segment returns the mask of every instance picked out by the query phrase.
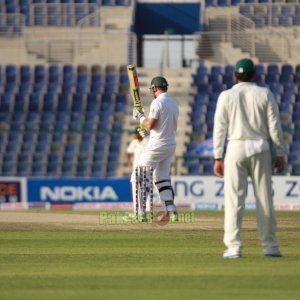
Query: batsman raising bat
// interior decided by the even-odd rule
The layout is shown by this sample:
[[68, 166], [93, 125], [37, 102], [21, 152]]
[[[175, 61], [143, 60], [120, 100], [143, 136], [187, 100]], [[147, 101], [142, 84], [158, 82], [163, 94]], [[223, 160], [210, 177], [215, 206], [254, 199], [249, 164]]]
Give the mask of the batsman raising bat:
[[139, 121], [143, 129], [150, 134], [149, 138], [144, 147], [137, 166], [148, 166], [153, 168], [153, 180], [159, 196], [162, 205], [165, 211], [165, 217], [170, 218], [174, 221], [178, 220], [177, 210], [174, 201], [174, 192], [171, 183], [170, 172], [171, 174], [171, 165], [176, 147], [176, 139], [175, 141], [179, 111], [178, 107], [176, 103], [168, 92], [168, 82], [163, 76], [157, 76], [152, 79], [150, 86], [150, 91], [154, 98], [150, 106], [150, 111], [148, 117], [145, 116], [141, 105], [141, 101], [135, 103], [140, 105], [135, 105], [133, 109], [133, 118]]

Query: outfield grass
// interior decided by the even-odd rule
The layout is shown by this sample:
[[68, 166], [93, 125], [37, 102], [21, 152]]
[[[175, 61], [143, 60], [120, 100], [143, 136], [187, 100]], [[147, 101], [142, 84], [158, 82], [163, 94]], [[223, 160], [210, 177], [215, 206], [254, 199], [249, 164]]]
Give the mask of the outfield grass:
[[[184, 224], [174, 229], [173, 225], [161, 226], [139, 225], [127, 225], [127, 228], [120, 230], [113, 226], [107, 230], [75, 230], [55, 230], [55, 227], [24, 223], [16, 224], [0, 224], [0, 299], [44, 300], [53, 299], [176, 299], [184, 300], [193, 299], [273, 299], [300, 299], [300, 212], [278, 212], [278, 236], [284, 257], [275, 259], [263, 257], [255, 225], [255, 214], [250, 212], [245, 215], [245, 228], [243, 232], [244, 246], [243, 258], [234, 260], [222, 260], [223, 245], [222, 240], [223, 230], [219, 225], [204, 229], [196, 226], [186, 229]], [[206, 212], [196, 214], [196, 219], [220, 220], [223, 216], [222, 212]]]

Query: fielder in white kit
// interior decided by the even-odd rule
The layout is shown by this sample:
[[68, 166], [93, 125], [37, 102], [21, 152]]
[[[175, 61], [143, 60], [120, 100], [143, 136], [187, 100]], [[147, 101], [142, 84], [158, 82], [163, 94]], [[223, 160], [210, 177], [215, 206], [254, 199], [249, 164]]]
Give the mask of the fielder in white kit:
[[148, 138], [148, 137], [144, 129], [141, 129], [140, 126], [136, 126], [132, 131], [134, 135], [133, 139], [129, 144], [126, 150], [126, 159], [129, 167], [131, 168], [132, 172], [130, 180], [132, 186], [133, 204], [133, 212], [135, 217], [136, 211], [135, 212], [136, 207], [136, 202], [135, 204], [136, 199], [134, 196], [136, 188], [135, 168], [138, 166], [138, 162], [142, 153], [145, 144]]
[[174, 156], [176, 145], [176, 139], [175, 141], [179, 111], [178, 106], [168, 92], [168, 84], [166, 79], [160, 75], [152, 79], [151, 83], [150, 90], [154, 97], [154, 98], [151, 104], [149, 114], [147, 118], [144, 115], [143, 111], [134, 108], [133, 113], [134, 119], [139, 120], [143, 128], [150, 133], [149, 139], [145, 145], [138, 163], [139, 166], [151, 166], [153, 169], [153, 180], [159, 195], [160, 200], [165, 210], [167, 216], [176, 220], [177, 216], [177, 210], [174, 201], [174, 192], [171, 183], [170, 172], [171, 174], [171, 164]]
[[[271, 91], [267, 88], [260, 87], [252, 82], [255, 74], [255, 67], [251, 59], [241, 59], [236, 63], [235, 72], [237, 83], [230, 89], [222, 92], [218, 99], [214, 120], [214, 129], [213, 134], [215, 163], [214, 168], [215, 176], [224, 177], [225, 208], [224, 223], [224, 243], [228, 249], [223, 253], [223, 258], [238, 258], [242, 256], [242, 247], [241, 228], [247, 190], [247, 177], [249, 176], [252, 180], [256, 202], [257, 224], [264, 255], [270, 257], [281, 257], [276, 235], [276, 219], [273, 206], [271, 180], [273, 168], [269, 140], [272, 140], [276, 153], [274, 166], [280, 173], [284, 167], [284, 158], [283, 141], [278, 106]], [[224, 161], [223, 159], [226, 134], [228, 143]]]

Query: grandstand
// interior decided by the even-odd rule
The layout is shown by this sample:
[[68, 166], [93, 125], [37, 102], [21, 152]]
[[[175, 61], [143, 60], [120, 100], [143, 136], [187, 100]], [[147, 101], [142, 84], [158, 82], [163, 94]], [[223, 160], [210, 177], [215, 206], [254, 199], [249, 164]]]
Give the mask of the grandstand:
[[[173, 171], [177, 175], [212, 174], [212, 160], [191, 155], [196, 146], [212, 136], [214, 110], [219, 92], [234, 85], [233, 64], [240, 57], [250, 57], [258, 64], [256, 82], [260, 85], [269, 86], [278, 100], [288, 154], [287, 173], [300, 174], [299, 148], [300, 142], [299, 104], [300, 66], [299, 58], [300, 42], [300, 4], [296, 1], [237, 0], [169, 1], [97, 0], [0, 0], [0, 176], [96, 177], [101, 178], [129, 175], [123, 157], [130, 138], [128, 131], [134, 124], [131, 117], [131, 101], [128, 95], [128, 80], [125, 66], [129, 63], [138, 63], [144, 102], [150, 104], [150, 96], [145, 92], [152, 77], [160, 73], [168, 78], [171, 93], [178, 102], [181, 111], [177, 141], [178, 145]], [[146, 57], [141, 58], [141, 47], [135, 26], [137, 6], [144, 3], [151, 4], [169, 3], [161, 9], [169, 9], [172, 3], [178, 11], [177, 3], [192, 3], [199, 6], [199, 28], [192, 27], [187, 29], [180, 23], [183, 33], [168, 35], [168, 41], [185, 38], [191, 41], [192, 57], [182, 59], [180, 67], [167, 66], [164, 60], [159, 68], [144, 68]], [[177, 46], [170, 55], [181, 57]], [[165, 36], [156, 33], [155, 37], [165, 43]], [[192, 17], [183, 13], [184, 20]]]

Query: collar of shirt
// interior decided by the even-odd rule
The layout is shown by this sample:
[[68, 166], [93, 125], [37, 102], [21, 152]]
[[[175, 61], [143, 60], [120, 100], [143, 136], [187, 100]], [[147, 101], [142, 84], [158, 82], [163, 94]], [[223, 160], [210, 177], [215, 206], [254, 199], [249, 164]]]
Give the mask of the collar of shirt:
[[252, 85], [256, 85], [256, 83], [254, 82], [240, 82], [236, 84], [232, 87], [234, 88], [241, 87], [239, 86]]

